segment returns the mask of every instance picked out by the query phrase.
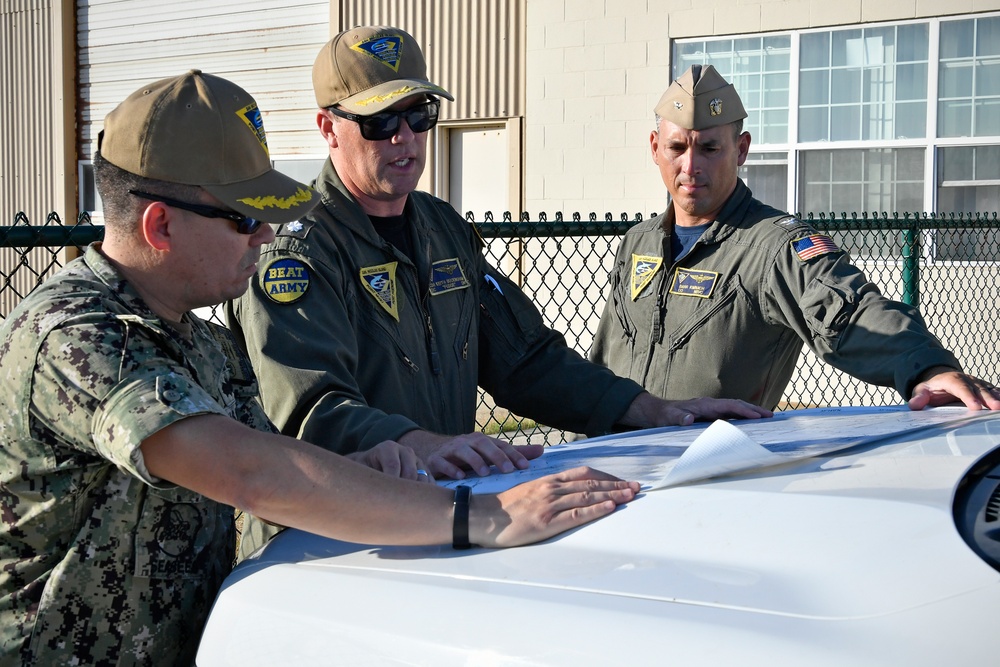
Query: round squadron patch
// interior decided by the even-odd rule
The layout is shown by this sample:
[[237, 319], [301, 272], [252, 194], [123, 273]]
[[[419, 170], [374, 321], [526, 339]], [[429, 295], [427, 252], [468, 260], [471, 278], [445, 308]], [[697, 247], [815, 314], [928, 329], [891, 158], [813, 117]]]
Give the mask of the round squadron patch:
[[268, 298], [277, 303], [288, 304], [296, 302], [304, 296], [310, 286], [310, 276], [309, 267], [304, 263], [296, 259], [286, 258], [280, 258], [269, 263], [260, 275], [260, 285], [262, 290]]

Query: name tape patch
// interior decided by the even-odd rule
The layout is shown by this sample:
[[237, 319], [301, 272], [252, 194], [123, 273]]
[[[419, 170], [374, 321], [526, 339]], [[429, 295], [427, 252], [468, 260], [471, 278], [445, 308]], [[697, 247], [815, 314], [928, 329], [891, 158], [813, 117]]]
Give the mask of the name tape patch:
[[469, 283], [458, 259], [454, 258], [434, 261], [431, 267], [431, 278], [429, 286], [430, 295], [438, 295], [457, 290], [469, 288]]
[[673, 294], [702, 298], [710, 298], [720, 274], [716, 272], [681, 268], [677, 268], [669, 292]]

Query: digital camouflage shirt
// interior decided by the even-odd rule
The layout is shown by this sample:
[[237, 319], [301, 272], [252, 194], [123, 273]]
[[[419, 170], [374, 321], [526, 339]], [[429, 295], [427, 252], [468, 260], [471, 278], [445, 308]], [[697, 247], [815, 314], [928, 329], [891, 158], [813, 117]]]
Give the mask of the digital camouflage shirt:
[[168, 324], [156, 316], [94, 246], [26, 298], [3, 322], [0, 336], [0, 664], [158, 665], [191, 664], [208, 610], [233, 560], [234, 540], [233, 509], [149, 475], [139, 447], [145, 438], [174, 422], [198, 414], [227, 414], [255, 428], [270, 428], [255, 399], [256, 386], [248, 363], [238, 362], [225, 330], [188, 315], [183, 323]]

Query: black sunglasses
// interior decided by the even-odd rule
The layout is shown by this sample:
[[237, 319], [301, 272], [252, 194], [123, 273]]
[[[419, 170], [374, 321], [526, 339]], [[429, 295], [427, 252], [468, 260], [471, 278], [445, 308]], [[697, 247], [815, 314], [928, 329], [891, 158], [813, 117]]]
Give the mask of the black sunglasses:
[[405, 120], [413, 132], [418, 133], [426, 132], [435, 126], [438, 120], [440, 104], [439, 100], [433, 100], [403, 110], [395, 111], [385, 111], [369, 115], [362, 115], [350, 113], [334, 107], [328, 107], [329, 111], [335, 115], [355, 122], [359, 124], [362, 137], [371, 141], [378, 141], [391, 138], [398, 132], [401, 126], [401, 118]]
[[209, 218], [221, 218], [236, 222], [237, 233], [251, 235], [262, 225], [263, 221], [249, 217], [235, 211], [221, 209], [207, 205], [184, 202], [167, 197], [136, 190], [128, 190], [129, 194], [142, 198], [163, 203], [169, 206], [189, 211], [201, 216]]

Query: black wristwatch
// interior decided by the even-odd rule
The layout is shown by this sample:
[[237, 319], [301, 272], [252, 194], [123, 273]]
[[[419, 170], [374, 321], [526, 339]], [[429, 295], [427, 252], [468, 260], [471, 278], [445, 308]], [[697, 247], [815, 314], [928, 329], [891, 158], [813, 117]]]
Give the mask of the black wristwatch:
[[454, 549], [469, 549], [472, 545], [469, 540], [469, 514], [471, 494], [471, 487], [464, 485], [460, 485], [455, 488], [454, 503], [453, 528], [453, 541], [452, 545]]

